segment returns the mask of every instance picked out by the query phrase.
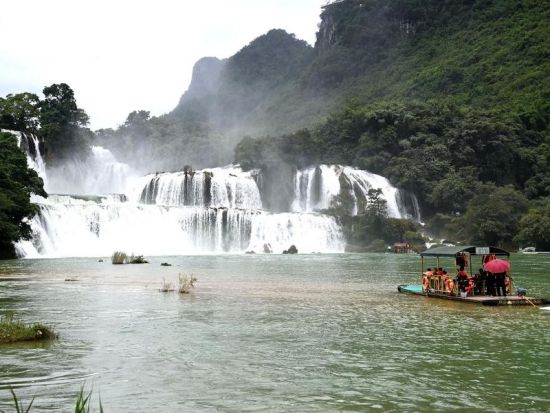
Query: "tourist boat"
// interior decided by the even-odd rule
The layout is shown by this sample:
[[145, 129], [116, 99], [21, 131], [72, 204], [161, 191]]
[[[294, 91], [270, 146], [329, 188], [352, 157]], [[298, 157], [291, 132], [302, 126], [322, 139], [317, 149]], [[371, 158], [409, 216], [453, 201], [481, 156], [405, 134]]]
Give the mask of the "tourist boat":
[[[530, 305], [535, 306], [545, 304], [550, 304], [549, 300], [527, 296], [525, 289], [517, 288], [516, 294], [512, 296], [513, 288], [513, 280], [510, 274], [510, 252], [496, 247], [456, 246], [442, 246], [429, 249], [420, 253], [421, 259], [421, 285], [398, 285], [398, 292], [433, 298], [437, 298], [491, 306], [502, 305]], [[492, 268], [490, 262], [495, 260], [493, 264], [499, 264], [502, 268], [506, 268], [506, 296], [487, 295], [488, 288], [495, 288], [494, 284], [490, 287], [483, 275], [486, 269]], [[456, 276], [460, 267], [464, 267], [460, 286]], [[441, 269], [441, 260], [447, 264], [452, 263], [447, 272]], [[426, 265], [428, 260], [434, 261], [432, 266]], [[474, 274], [474, 268], [483, 270]]]

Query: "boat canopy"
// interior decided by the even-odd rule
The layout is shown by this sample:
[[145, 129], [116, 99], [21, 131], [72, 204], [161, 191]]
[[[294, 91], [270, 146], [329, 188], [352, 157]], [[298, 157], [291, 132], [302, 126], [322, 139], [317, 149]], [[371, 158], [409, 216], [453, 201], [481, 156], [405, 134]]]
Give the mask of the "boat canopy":
[[427, 249], [419, 254], [423, 257], [454, 257], [458, 254], [481, 255], [485, 255], [508, 256], [511, 254], [507, 251], [496, 247], [491, 246], [487, 247], [465, 246], [444, 246]]

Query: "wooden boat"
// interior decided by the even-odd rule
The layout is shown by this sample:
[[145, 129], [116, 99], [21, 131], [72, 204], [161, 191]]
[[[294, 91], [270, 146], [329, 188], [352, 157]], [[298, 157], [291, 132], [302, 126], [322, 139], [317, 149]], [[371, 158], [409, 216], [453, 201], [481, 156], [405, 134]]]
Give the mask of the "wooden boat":
[[[420, 253], [421, 259], [421, 285], [398, 285], [399, 292], [432, 298], [436, 298], [489, 306], [506, 305], [527, 305], [534, 306], [550, 304], [549, 300], [525, 295], [525, 289], [518, 289], [515, 295], [511, 294], [513, 290], [513, 281], [509, 270], [506, 274], [506, 296], [488, 295], [486, 287], [481, 281], [480, 274], [474, 274], [472, 261], [476, 257], [480, 257], [480, 270], [484, 269], [484, 263], [501, 256], [509, 262], [510, 253], [502, 249], [495, 247], [458, 246], [443, 246], [429, 249]], [[468, 288], [460, 288], [456, 278], [454, 278], [454, 269], [452, 276], [442, 271], [440, 264], [442, 260], [453, 261], [453, 265], [457, 267], [469, 268], [468, 281]], [[435, 259], [437, 271], [425, 271], [425, 261], [429, 258]]]

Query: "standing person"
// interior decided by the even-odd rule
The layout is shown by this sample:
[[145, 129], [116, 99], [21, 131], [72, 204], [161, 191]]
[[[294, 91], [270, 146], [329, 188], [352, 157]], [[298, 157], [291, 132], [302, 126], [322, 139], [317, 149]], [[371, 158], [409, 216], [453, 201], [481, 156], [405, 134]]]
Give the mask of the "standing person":
[[482, 268], [480, 268], [479, 271], [479, 294], [484, 295], [487, 293], [486, 285], [487, 283], [487, 272]]
[[497, 295], [506, 297], [506, 287], [505, 283], [506, 273], [503, 272], [495, 274], [496, 290]]
[[495, 287], [496, 280], [495, 278], [495, 274], [490, 272], [487, 272], [486, 285], [486, 290], [487, 288], [486, 295], [496, 296]]

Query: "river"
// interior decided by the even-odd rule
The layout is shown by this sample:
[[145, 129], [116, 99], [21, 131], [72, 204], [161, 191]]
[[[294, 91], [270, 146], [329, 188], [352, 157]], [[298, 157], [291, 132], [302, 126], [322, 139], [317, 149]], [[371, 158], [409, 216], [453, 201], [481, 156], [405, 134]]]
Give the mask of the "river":
[[[492, 308], [398, 294], [396, 288], [401, 283], [418, 283], [418, 256], [381, 254], [259, 255], [207, 255], [152, 258], [149, 264], [116, 266], [94, 258], [17, 260], [0, 262], [0, 314], [12, 309], [25, 322], [39, 321], [53, 326], [60, 338], [47, 343], [0, 346], [0, 410], [12, 410], [10, 387], [27, 403], [35, 396], [33, 411], [72, 411], [79, 388], [93, 389], [93, 409], [97, 408], [99, 395], [107, 412], [251, 411], [473, 411], [550, 411], [550, 312], [531, 307]], [[550, 297], [550, 255], [516, 255], [512, 258], [516, 285], [527, 288], [530, 294]], [[194, 274], [198, 279], [195, 290], [189, 295], [158, 292], [163, 277], [174, 282], [179, 273]], [[159, 266], [166, 260], [172, 267]]]

